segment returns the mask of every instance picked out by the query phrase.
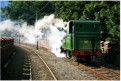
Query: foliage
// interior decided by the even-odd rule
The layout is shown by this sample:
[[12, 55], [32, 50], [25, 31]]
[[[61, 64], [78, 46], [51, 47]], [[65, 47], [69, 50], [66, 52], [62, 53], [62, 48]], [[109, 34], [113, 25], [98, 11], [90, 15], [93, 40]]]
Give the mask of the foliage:
[[120, 39], [119, 36], [120, 31], [119, 31], [120, 15], [120, 3], [118, 0], [117, 2], [115, 1], [111, 2], [113, 1], [103, 2], [104, 1], [100, 2], [91, 2], [91, 3], [86, 5], [85, 8], [85, 10], [83, 12], [83, 16], [81, 16], [81, 19], [87, 19], [87, 18], [91, 20], [99, 20], [101, 24], [101, 28], [102, 34], [101, 32], [102, 40], [106, 40], [105, 39], [112, 41], [110, 40], [114, 40], [116, 41], [117, 39], [118, 43]]
[[[36, 18], [36, 14], [34, 13], [38, 12], [37, 14], [37, 18], [41, 18], [45, 15], [48, 15], [52, 13], [53, 11], [54, 13], [54, 9], [52, 5], [53, 4], [50, 4], [52, 2], [42, 1], [37, 2], [39, 1], [10, 1], [11, 4], [8, 4], [10, 5], [4, 8], [2, 8], [2, 10], [10, 19], [17, 20], [27, 20], [28, 24], [34, 24]], [[41, 9], [41, 11], [39, 12], [38, 11]], [[49, 4], [47, 6], [44, 5]], [[32, 17], [31, 18], [31, 19], [28, 18]]]
[[86, 2], [82, 1], [83, 2], [79, 1], [69, 1], [71, 2], [67, 1], [59, 1], [61, 2], [56, 2], [55, 4], [55, 8], [56, 16], [62, 18], [62, 19], [67, 21], [72, 20], [79, 20], [79, 19], [81, 16], [85, 6], [85, 4], [88, 4], [90, 2]]
[[[38, 18], [42, 18], [43, 16], [48, 15], [54, 13], [55, 13], [56, 17], [62, 18], [64, 21], [75, 20], [96, 20], [100, 21], [101, 25], [101, 40], [108, 40], [112, 41], [114, 40], [118, 42], [119, 44], [120, 36], [120, 17], [120, 1], [49, 1], [49, 4], [48, 1], [10, 1], [11, 5], [10, 3], [9, 6], [8, 6], [2, 9], [2, 11], [12, 19], [15, 20], [26, 20], [32, 16], [33, 14], [34, 16], [26, 22], [30, 23], [28, 24], [34, 24], [36, 15], [34, 15], [36, 12], [40, 10], [37, 15]], [[47, 6], [44, 8], [43, 8], [46, 4]]]

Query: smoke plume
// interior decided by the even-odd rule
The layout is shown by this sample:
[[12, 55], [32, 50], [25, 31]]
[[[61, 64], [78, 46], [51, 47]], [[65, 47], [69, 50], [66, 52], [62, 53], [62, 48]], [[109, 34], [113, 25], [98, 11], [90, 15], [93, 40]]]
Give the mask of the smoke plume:
[[62, 42], [61, 41], [66, 34], [65, 31], [66, 29], [65, 24], [67, 23], [62, 21], [64, 20], [57, 18], [55, 18], [54, 14], [52, 14], [48, 16], [45, 16], [41, 19], [37, 20], [39, 21], [36, 21], [34, 26], [30, 26], [26, 24], [28, 23], [24, 22], [24, 23], [20, 25], [21, 24], [15, 24], [17, 23], [10, 20], [9, 19], [4, 21], [0, 22], [0, 31], [1, 35], [5, 35], [6, 33], [5, 34], [6, 30], [8, 32], [12, 32], [8, 34], [10, 35], [8, 36], [20, 36], [25, 38], [27, 40], [23, 40], [22, 42], [32, 44], [36, 44], [36, 41], [39, 40], [39, 45], [42, 46], [43, 46], [51, 50], [51, 52], [52, 52], [58, 57], [65, 57], [65, 55], [61, 53], [60, 52], [60, 48], [62, 44]]

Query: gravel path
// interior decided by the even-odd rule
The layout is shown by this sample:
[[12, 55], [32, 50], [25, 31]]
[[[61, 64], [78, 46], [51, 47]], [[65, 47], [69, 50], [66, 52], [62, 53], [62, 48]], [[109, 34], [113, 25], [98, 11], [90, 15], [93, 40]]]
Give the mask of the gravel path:
[[64, 60], [63, 58], [55, 57], [55, 55], [54, 55], [49, 52], [45, 51], [41, 49], [41, 50], [38, 51], [42, 54], [40, 54], [42, 57], [50, 67], [56, 76], [58, 80], [99, 80], [99, 78], [92, 74], [88, 72], [83, 69], [81, 69], [77, 66], [79, 65], [73, 65], [68, 61]]
[[[65, 60], [63, 59], [65, 58], [60, 58], [55, 56], [55, 55], [48, 51], [43, 49], [44, 48], [41, 48], [38, 50], [35, 51], [38, 52], [40, 56], [44, 59], [55, 75], [58, 80], [99, 80], [101, 79], [96, 76], [88, 72], [83, 69], [80, 68], [76, 65], [74, 65], [69, 62]], [[34, 65], [32, 66], [36, 67], [36, 70], [34, 67], [34, 71], [32, 73], [33, 75], [37, 75], [38, 76], [42, 74], [40, 73], [36, 74], [37, 71], [39, 71], [37, 68], [38, 67], [42, 64], [40, 63], [36, 63], [35, 62], [36, 66]], [[32, 61], [34, 62], [39, 61], [35, 59]], [[34, 79], [39, 80], [39, 78], [32, 78]], [[34, 48], [31, 49], [35, 50]], [[31, 57], [33, 58], [35, 57]], [[30, 46], [29, 47], [30, 49]]]

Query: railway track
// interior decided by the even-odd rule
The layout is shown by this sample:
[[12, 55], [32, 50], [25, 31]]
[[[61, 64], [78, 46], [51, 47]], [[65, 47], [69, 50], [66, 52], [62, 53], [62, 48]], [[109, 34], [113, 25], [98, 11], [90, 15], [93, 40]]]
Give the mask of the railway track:
[[[118, 73], [112, 70], [105, 67], [96, 65], [92, 66], [88, 66], [80, 63], [79, 66], [82, 70], [82, 67], [84, 69], [99, 77], [101, 80], [120, 80], [120, 73]], [[72, 64], [77, 65], [77, 62], [71, 61], [73, 60], [67, 59], [70, 60]]]
[[[36, 58], [38, 58], [39, 59], [39, 64], [41, 64], [42, 66], [41, 66], [42, 76], [44, 76], [44, 78], [42, 78], [42, 80], [57, 80], [57, 78], [55, 77], [54, 73], [51, 70], [47, 64], [44, 60], [38, 53], [40, 53], [35, 50], [36, 50], [24, 45], [22, 47], [24, 47], [24, 49], [30, 53], [34, 54], [34, 57], [36, 55]], [[42, 69], [43, 67], [44, 69]], [[43, 72], [43, 70], [45, 71]], [[34, 79], [33, 77], [32, 79]], [[29, 54], [28, 54], [29, 55]], [[44, 66], [43, 65], [44, 65]], [[40, 71], [40, 70], [39, 71]]]
[[100, 69], [95, 69], [100, 72], [103, 71], [105, 72], [103, 73], [101, 73], [108, 77], [112, 80], [120, 80], [120, 73], [118, 73], [112, 70], [102, 66], [100, 66]]
[[[77, 62], [74, 62], [74, 61], [68, 59], [69, 60], [69, 63], [71, 61], [71, 63], [73, 63], [75, 67], [75, 64], [80, 70], [84, 70], [84, 72], [86, 72], [89, 73], [89, 75], [92, 75], [92, 78], [94, 76], [95, 79], [96, 77], [99, 78], [99, 80], [120, 80], [120, 74], [113, 71], [113, 70], [110, 70], [111, 69], [105, 68], [106, 67], [100, 66], [100, 67], [98, 67], [96, 66], [94, 67], [94, 66], [88, 66], [83, 64], [79, 64], [79, 66], [77, 66]], [[47, 59], [43, 62], [41, 59], [43, 58], [43, 59], [45, 59], [45, 57], [44, 58], [42, 53], [42, 57], [41, 57], [41, 54], [40, 55], [41, 51], [40, 50], [38, 51], [29, 46], [26, 46], [26, 45], [22, 45], [22, 47], [23, 47], [29, 51], [29, 53], [32, 53], [33, 55], [36, 56], [36, 59], [39, 58], [42, 61], [42, 63], [40, 61], [39, 64], [37, 64], [37, 67], [38, 67], [38, 65], [40, 65], [41, 64], [41, 65], [45, 65], [46, 66], [46, 68], [48, 67], [46, 65], [50, 63], [48, 63], [49, 61], [47, 61], [47, 60], [49, 60], [49, 59]], [[61, 70], [58, 71], [57, 73], [54, 70], [51, 71], [51, 72], [49, 72], [51, 76], [50, 77], [53, 77], [51, 78], [52, 80], [57, 80], [57, 78], [56, 77], [54, 77], [55, 75], [54, 74], [56, 74], [56, 76], [58, 75], [59, 72], [61, 72]], [[49, 69], [45, 69], [49, 71], [49, 69], [51, 70], [51, 69], [53, 69], [54, 67], [51, 66]], [[65, 75], [68, 77], [69, 74], [67, 75], [67, 72], [65, 72], [66, 73]], [[63, 79], [61, 77], [58, 78], [60, 80], [60, 79]], [[42, 63], [44, 63], [44, 62], [46, 63], [46, 65], [41, 63]], [[39, 61], [39, 60], [35, 60], [35, 61]], [[45, 79], [41, 79], [41, 80], [45, 80]], [[54, 61], [54, 63], [57, 63]], [[42, 67], [42, 68], [45, 68], [45, 67]], [[35, 80], [34, 78], [31, 78]], [[48, 58], [47, 56], [46, 58]], [[72, 71], [70, 71], [71, 73]], [[59, 64], [59, 61], [58, 61]], [[54, 71], [52, 72], [52, 71]], [[83, 74], [83, 72], [82, 73]], [[75, 76], [74, 77], [75, 78]], [[91, 79], [89, 78], [89, 79]], [[42, 52], [43, 53], [43, 52]], [[31, 54], [30, 54], [31, 55]], [[45, 56], [45, 55], [44, 56]], [[65, 59], [65, 58], [64, 59]], [[67, 58], [66, 58], [67, 59]], [[54, 60], [54, 59], [53, 60]], [[46, 61], [46, 62], [45, 61]], [[47, 63], [46, 62], [47, 62]], [[33, 66], [34, 66], [34, 65]], [[50, 66], [50, 65], [49, 65]], [[36, 66], [35, 66], [36, 67]], [[72, 66], [71, 66], [72, 67]], [[51, 69], [50, 69], [51, 68]], [[57, 69], [57, 68], [56, 68]], [[65, 68], [64, 68], [65, 69]], [[39, 71], [39, 70], [38, 70]], [[68, 71], [69, 72], [69, 71]], [[64, 76], [64, 75], [63, 75]], [[82, 75], [83, 76], [83, 75]], [[84, 76], [85, 77], [85, 76]], [[87, 76], [86, 76], [87, 77]], [[64, 77], [63, 77], [64, 78]], [[65, 78], [66, 79], [66, 78]], [[70, 79], [70, 78], [69, 78]], [[47, 79], [48, 80], [48, 79]], [[50, 80], [50, 79], [49, 80]]]

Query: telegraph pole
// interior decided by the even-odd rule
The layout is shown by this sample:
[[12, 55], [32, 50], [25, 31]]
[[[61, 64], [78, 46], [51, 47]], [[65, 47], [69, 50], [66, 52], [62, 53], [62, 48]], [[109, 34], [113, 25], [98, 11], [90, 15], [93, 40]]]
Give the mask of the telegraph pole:
[[[37, 44], [36, 48], [38, 51], [38, 35], [37, 38]], [[36, 13], [36, 21], [35, 24], [37, 21], [37, 10]]]
[[19, 36], [19, 45], [20, 43], [20, 34]]
[[20, 33], [17, 33], [18, 44], [20, 44]]
[[37, 41], [37, 45], [36, 49], [38, 50], [38, 38]]
[[36, 23], [37, 21], [37, 10], [36, 12]]

